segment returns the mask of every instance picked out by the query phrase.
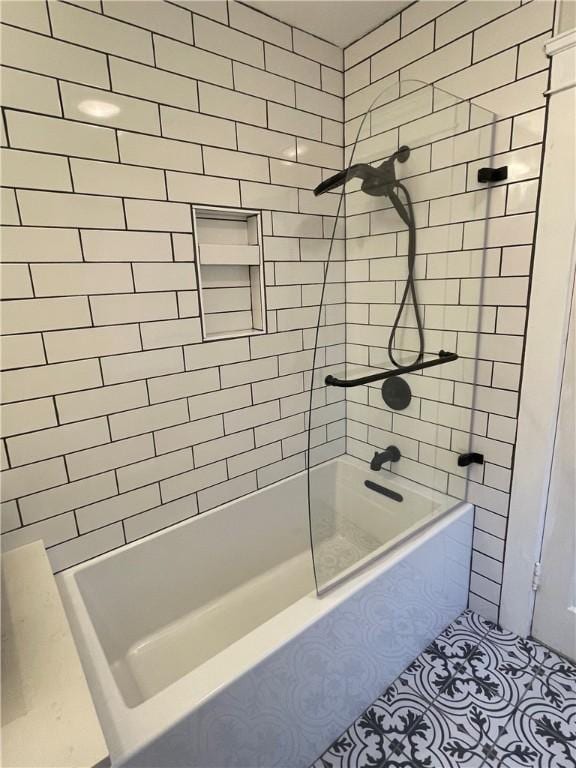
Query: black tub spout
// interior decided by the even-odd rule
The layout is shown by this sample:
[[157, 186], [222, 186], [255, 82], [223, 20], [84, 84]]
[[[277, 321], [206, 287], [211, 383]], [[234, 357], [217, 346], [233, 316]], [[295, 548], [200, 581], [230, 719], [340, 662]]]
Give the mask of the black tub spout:
[[371, 470], [375, 471], [379, 471], [384, 464], [388, 462], [396, 462], [401, 458], [401, 454], [399, 450], [396, 446], [390, 445], [382, 452], [375, 452], [375, 453], [370, 463]]

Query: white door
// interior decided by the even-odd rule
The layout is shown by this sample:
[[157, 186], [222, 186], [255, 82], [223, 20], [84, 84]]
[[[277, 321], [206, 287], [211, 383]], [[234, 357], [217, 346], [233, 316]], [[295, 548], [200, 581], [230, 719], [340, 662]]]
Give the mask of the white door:
[[568, 341], [562, 385], [546, 515], [541, 562], [541, 584], [536, 596], [532, 634], [543, 643], [576, 661], [576, 427], [575, 390], [576, 368], [576, 334], [575, 329], [576, 307], [576, 293], [573, 289]]

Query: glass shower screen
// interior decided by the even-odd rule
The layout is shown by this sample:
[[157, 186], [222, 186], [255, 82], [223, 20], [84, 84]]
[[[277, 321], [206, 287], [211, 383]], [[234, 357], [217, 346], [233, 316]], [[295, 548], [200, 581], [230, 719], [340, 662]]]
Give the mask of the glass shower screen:
[[[310, 530], [317, 589], [322, 593], [429, 524], [466, 497], [467, 478], [479, 470], [477, 465], [458, 466], [459, 455], [470, 452], [470, 438], [481, 415], [474, 410], [475, 384], [490, 384], [490, 365], [479, 359], [479, 329], [489, 330], [494, 321], [490, 308], [482, 308], [482, 283], [485, 274], [498, 274], [500, 253], [486, 246], [487, 219], [503, 205], [496, 188], [477, 181], [478, 169], [492, 165], [494, 115], [431, 85], [404, 80], [383, 91], [367, 110], [361, 92], [348, 98], [346, 172], [331, 182], [326, 180], [316, 192], [332, 198], [332, 210], [337, 211], [320, 294], [308, 417], [308, 478]], [[382, 373], [402, 373], [381, 380]]]

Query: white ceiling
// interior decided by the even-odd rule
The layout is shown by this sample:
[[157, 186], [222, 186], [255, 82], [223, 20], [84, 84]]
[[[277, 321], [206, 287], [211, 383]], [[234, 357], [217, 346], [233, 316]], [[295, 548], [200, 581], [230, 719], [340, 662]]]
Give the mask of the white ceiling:
[[412, 0], [242, 0], [247, 4], [285, 22], [333, 43], [341, 47], [347, 46], [410, 4]]

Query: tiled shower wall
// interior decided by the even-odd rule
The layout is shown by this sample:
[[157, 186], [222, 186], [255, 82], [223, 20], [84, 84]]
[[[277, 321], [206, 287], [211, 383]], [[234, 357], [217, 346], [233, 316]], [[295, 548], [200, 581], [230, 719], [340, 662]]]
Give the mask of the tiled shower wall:
[[[4, 2], [2, 93], [3, 197], [3, 367], [2, 514], [3, 544], [9, 548], [42, 536], [57, 571], [298, 471], [305, 466], [307, 394], [321, 281], [337, 196], [312, 197], [312, 187], [342, 164], [342, 51], [237, 3], [213, 2]], [[464, 424], [474, 423], [473, 447], [486, 454], [486, 466], [473, 468], [467, 495], [477, 505], [471, 604], [485, 615], [494, 616], [499, 601], [541, 149], [548, 64], [541, 47], [551, 33], [554, 2], [417, 2], [345, 50], [346, 147], [351, 145], [361, 115], [380, 91], [405, 78], [423, 79], [497, 113], [495, 165], [509, 164], [510, 182], [493, 191], [480, 336], [475, 335], [479, 294], [477, 246], [465, 245], [483, 235], [471, 179], [487, 155], [468, 158], [463, 188], [443, 190], [432, 177], [433, 161], [410, 186], [433, 181], [440, 199], [452, 198], [441, 224], [420, 204], [418, 274], [429, 340], [434, 312], [444, 337], [462, 357], [457, 376], [439, 368], [412, 379], [415, 398], [408, 412], [392, 415], [381, 406], [376, 388], [348, 393], [348, 452], [364, 458], [394, 439], [405, 455], [397, 470], [423, 483], [460, 495], [464, 492], [455, 457], [469, 445]], [[190, 202], [263, 209], [269, 334], [249, 339], [201, 343], [191, 236]], [[339, 263], [331, 264], [318, 364], [336, 370], [344, 357], [344, 276]], [[343, 452], [343, 404], [339, 390], [319, 388], [315, 402], [315, 461]], [[357, 276], [348, 271], [348, 363], [368, 363], [363, 303], [372, 314], [370, 300], [353, 301]], [[378, 232], [375, 217], [349, 214], [349, 240]], [[438, 300], [425, 296], [435, 276], [451, 287]], [[480, 383], [472, 410], [470, 382]], [[456, 243], [442, 238], [447, 231], [463, 238]], [[472, 372], [476, 339], [480, 361]], [[341, 246], [331, 258], [342, 261]], [[386, 337], [390, 322], [380, 319]]]
[[[472, 114], [470, 125], [461, 126], [454, 139], [439, 125], [443, 95], [434, 93], [436, 117], [423, 117], [410, 127], [415, 145], [423, 145], [405, 183], [415, 196], [418, 227], [417, 286], [423, 308], [427, 351], [435, 354], [441, 347], [458, 352], [460, 361], [408, 377], [415, 397], [406, 412], [393, 413], [384, 406], [377, 386], [348, 391], [347, 452], [365, 459], [392, 442], [400, 447], [404, 459], [391, 469], [424, 484], [462, 498], [466, 492], [464, 472], [457, 467], [457, 454], [469, 449], [468, 427], [472, 430], [471, 448], [485, 455], [484, 467], [472, 466], [466, 497], [476, 505], [471, 584], [471, 606], [486, 616], [496, 618], [500, 596], [515, 438], [544, 124], [548, 66], [542, 45], [552, 35], [554, 3], [546, 0], [491, 2], [417, 2], [345, 50], [345, 140], [349, 153], [362, 115], [379, 93], [403, 80], [421, 80], [495, 113], [494, 158], [490, 158], [490, 128], [474, 128], [485, 122], [481, 114]], [[404, 226], [387, 226], [381, 212], [371, 210], [365, 194], [347, 194], [347, 361], [351, 367], [374, 365], [373, 354], [382, 358], [406, 272], [396, 254], [405, 255], [405, 239], [392, 233]], [[509, 166], [508, 181], [492, 188], [488, 223], [485, 229], [486, 193], [475, 180], [477, 170], [481, 165]], [[414, 321], [410, 313], [404, 337], [405, 359], [414, 359]], [[375, 158], [380, 137], [365, 143]], [[365, 258], [379, 256], [377, 275]], [[481, 282], [484, 237], [486, 246], [483, 286]], [[378, 280], [376, 293], [368, 285]]]
[[[337, 196], [314, 199], [311, 189], [342, 164], [342, 50], [235, 2], [9, 2], [2, 2], [2, 71], [3, 297], [2, 516], [3, 546], [10, 548], [42, 537], [56, 572], [301, 470], [305, 467], [307, 395], [321, 282]], [[269, 333], [259, 336], [201, 343], [190, 203], [263, 209]], [[344, 403], [341, 393], [321, 391], [315, 401], [314, 460], [319, 461], [344, 451]], [[343, 268], [332, 289], [319, 363], [342, 363], [344, 353]], [[234, 311], [238, 295], [232, 287], [219, 310]]]

